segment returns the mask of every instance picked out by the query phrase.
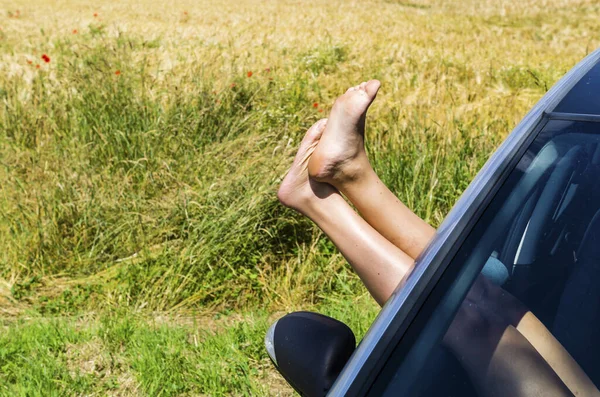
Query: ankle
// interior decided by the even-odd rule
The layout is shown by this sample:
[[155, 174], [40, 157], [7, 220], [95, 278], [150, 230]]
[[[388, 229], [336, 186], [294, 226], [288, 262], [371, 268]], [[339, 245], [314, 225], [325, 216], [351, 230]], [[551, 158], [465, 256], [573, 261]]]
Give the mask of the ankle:
[[332, 186], [328, 184], [319, 182], [309, 179], [308, 185], [301, 189], [290, 189], [290, 186], [282, 185], [277, 192], [277, 196], [280, 203], [289, 208], [293, 209], [302, 214], [310, 217], [310, 214], [316, 210], [328, 197], [337, 192], [337, 190]]
[[277, 197], [280, 203], [284, 206], [295, 210], [301, 213], [304, 213], [305, 209], [311, 206], [311, 200], [308, 194], [307, 194], [301, 190], [296, 191], [291, 189], [287, 186], [281, 186], [277, 193]]
[[343, 193], [349, 190], [359, 189], [361, 188], [376, 176], [376, 175], [372, 167], [365, 154], [344, 165], [343, 172], [338, 175], [334, 176], [332, 184]]

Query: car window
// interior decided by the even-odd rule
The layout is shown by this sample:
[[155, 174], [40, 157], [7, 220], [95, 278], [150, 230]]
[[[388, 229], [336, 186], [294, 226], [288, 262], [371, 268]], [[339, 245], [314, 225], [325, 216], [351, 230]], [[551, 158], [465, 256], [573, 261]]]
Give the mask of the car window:
[[[518, 355], [510, 355], [511, 365], [505, 368], [485, 361], [486, 352], [499, 355], [507, 334], [523, 325], [528, 312], [533, 313], [562, 345], [595, 384], [600, 386], [600, 287], [600, 235], [600, 123], [550, 120], [532, 143], [485, 210], [441, 277], [374, 383], [369, 395], [438, 396], [486, 396], [481, 377], [491, 374], [506, 381], [503, 387], [509, 387], [511, 380], [525, 375], [515, 370], [520, 366]], [[494, 334], [498, 328], [504, 333]]]
[[600, 63], [598, 63], [582, 78], [574, 86], [566, 95], [556, 107], [553, 112], [566, 113], [590, 114], [595, 115], [600, 113], [600, 98], [597, 94], [600, 87]]

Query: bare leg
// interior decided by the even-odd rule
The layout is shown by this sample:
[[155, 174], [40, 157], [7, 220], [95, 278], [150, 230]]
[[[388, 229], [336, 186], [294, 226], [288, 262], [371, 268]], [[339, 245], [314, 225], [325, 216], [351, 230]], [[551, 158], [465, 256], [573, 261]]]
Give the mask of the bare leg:
[[573, 358], [535, 315], [530, 311], [517, 299], [506, 291], [480, 276], [467, 296], [467, 300], [478, 302], [481, 309], [487, 313], [495, 313], [496, 316], [500, 316], [502, 321], [518, 330], [530, 344], [534, 347], [572, 392], [575, 396], [600, 396], [600, 393], [593, 383]]
[[414, 261], [406, 254], [383, 237], [353, 210], [335, 188], [328, 184], [315, 181], [309, 178], [307, 170], [308, 161], [323, 131], [326, 121], [322, 120], [309, 129], [301, 144], [292, 166], [283, 181], [278, 192], [278, 198], [283, 204], [296, 210], [313, 220], [329, 237], [355, 270], [377, 302], [382, 305], [389, 297], [399, 282], [412, 268]]
[[364, 147], [365, 122], [367, 109], [375, 98], [380, 85], [376, 79], [351, 88], [335, 101], [326, 130], [309, 163], [309, 173], [314, 179], [333, 185], [345, 195], [356, 207], [365, 220], [387, 239], [414, 259], [422, 252], [435, 233], [435, 229], [420, 218], [409, 209], [383, 184], [370, 165]]
[[537, 396], [569, 396], [573, 395], [559, 377], [531, 344], [513, 326], [504, 324], [492, 315], [466, 299], [461, 306], [444, 340], [445, 345], [449, 347], [462, 364], [480, 394], [487, 397], [516, 396], [528, 397]]

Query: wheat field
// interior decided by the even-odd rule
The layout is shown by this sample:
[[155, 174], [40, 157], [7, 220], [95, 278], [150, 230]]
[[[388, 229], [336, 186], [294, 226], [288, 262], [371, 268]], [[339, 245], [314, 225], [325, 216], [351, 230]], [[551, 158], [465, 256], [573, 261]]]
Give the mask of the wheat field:
[[346, 321], [360, 338], [379, 311], [358, 279], [328, 239], [307, 220], [279, 205], [275, 193], [304, 132], [313, 122], [327, 115], [335, 98], [350, 86], [371, 78], [381, 79], [382, 89], [367, 118], [368, 157], [386, 184], [414, 211], [436, 227], [488, 157], [537, 100], [576, 63], [600, 45], [600, 4], [592, 0], [484, 0], [258, 1], [99, 1], [0, 0], [0, 327], [0, 395], [292, 395], [284, 381], [274, 372], [261, 343], [269, 322], [289, 310], [313, 309]]

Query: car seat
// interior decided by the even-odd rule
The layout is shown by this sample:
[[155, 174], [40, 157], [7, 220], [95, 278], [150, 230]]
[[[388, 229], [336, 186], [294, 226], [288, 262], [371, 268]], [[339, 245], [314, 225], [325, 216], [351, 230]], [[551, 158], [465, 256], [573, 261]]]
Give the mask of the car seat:
[[560, 302], [552, 329], [553, 334], [573, 357], [596, 385], [600, 385], [600, 357], [598, 344], [600, 340], [600, 210], [598, 210], [593, 217], [585, 233], [577, 255], [577, 261], [566, 283]]
[[[577, 188], [577, 179], [588, 162], [588, 156], [583, 148], [575, 145], [551, 169], [548, 176], [539, 181], [537, 192], [533, 194], [523, 207], [523, 211], [529, 211], [529, 216], [523, 213], [514, 220], [519, 223], [519, 228], [523, 228], [523, 215], [526, 215], [527, 222], [519, 246], [515, 253], [510, 281], [505, 288], [519, 299], [546, 324], [551, 324], [557, 309], [566, 276], [574, 261], [571, 255], [566, 255], [567, 247], [561, 250], [555, 249], [561, 244], [569, 219], [566, 215], [574, 209], [575, 205], [572, 194]], [[510, 263], [504, 255], [504, 261]]]

